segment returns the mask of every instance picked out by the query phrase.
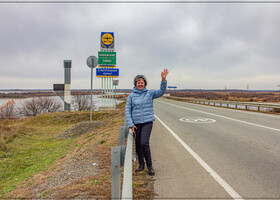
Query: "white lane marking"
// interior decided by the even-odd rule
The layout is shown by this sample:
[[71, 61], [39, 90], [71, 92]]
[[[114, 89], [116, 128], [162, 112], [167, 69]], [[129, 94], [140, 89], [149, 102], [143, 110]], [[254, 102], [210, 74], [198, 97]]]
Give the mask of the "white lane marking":
[[202, 113], [207, 114], [214, 116], [219, 117], [230, 120], [243, 123], [255, 126], [264, 128], [280, 132], [280, 129], [278, 129], [270, 127], [257, 124], [249, 122], [236, 119], [224, 116], [211, 113], [203, 111], [193, 109], [184, 107], [169, 103], [157, 100], [159, 102], [170, 105], [181, 108], [194, 111]]
[[216, 120], [208, 118], [200, 118], [196, 117], [198, 118], [180, 118], [179, 121], [190, 123], [201, 123], [199, 124], [204, 123], [212, 123], [216, 122]]
[[238, 200], [243, 200], [243, 198], [228, 184], [223, 180], [223, 178], [218, 175], [212, 168], [195, 153], [184, 141], [163, 122], [155, 115], [155, 116], [160, 123], [170, 132], [185, 149], [190, 153], [205, 170], [218, 182], [233, 199]]

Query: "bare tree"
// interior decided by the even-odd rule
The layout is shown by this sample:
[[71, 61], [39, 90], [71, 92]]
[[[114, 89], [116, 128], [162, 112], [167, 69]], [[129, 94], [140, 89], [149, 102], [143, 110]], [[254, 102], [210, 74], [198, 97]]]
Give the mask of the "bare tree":
[[16, 111], [16, 107], [15, 102], [14, 100], [11, 100], [4, 104], [5, 105], [0, 106], [0, 119], [13, 119], [17, 117], [18, 117], [18, 115]]
[[24, 116], [34, 116], [45, 113], [57, 112], [58, 111], [62, 108], [62, 105], [53, 98], [47, 97], [36, 97], [29, 100], [26, 100], [19, 109], [19, 113]]
[[[74, 110], [79, 111], [86, 111], [90, 110], [90, 95], [82, 95], [78, 94], [80, 95], [74, 95], [72, 101], [73, 107], [74, 105]], [[93, 108], [95, 107], [93, 102]]]
[[39, 105], [40, 103], [41, 112], [44, 113], [50, 113], [59, 111], [62, 107], [62, 104], [58, 103], [55, 99], [49, 97], [45, 98], [47, 97], [43, 98], [40, 98]]

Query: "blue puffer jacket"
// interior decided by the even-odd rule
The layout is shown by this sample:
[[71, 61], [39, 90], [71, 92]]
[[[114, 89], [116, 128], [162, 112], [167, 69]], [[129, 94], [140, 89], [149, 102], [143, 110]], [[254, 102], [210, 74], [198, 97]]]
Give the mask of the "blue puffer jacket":
[[162, 80], [160, 90], [149, 90], [145, 88], [141, 91], [137, 90], [135, 86], [132, 93], [128, 96], [125, 109], [125, 116], [126, 122], [129, 128], [133, 127], [135, 124], [139, 124], [149, 122], [151, 122], [155, 120], [153, 108], [153, 99], [157, 98], [161, 96], [165, 93], [167, 84], [167, 81], [163, 82]]

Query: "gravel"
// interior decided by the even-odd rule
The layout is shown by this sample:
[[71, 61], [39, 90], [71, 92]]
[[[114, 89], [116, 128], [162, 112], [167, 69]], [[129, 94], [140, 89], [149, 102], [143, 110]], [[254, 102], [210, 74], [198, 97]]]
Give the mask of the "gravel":
[[83, 121], [74, 125], [62, 133], [56, 136], [55, 139], [57, 138], [68, 139], [70, 138], [74, 138], [81, 135], [86, 133], [91, 132], [95, 129], [105, 125], [105, 122], [103, 121]]

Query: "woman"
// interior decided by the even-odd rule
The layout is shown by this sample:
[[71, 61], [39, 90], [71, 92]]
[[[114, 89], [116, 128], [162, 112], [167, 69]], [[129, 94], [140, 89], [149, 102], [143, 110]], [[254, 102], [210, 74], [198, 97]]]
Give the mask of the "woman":
[[145, 160], [147, 165], [148, 171], [150, 175], [154, 175], [155, 173], [152, 167], [152, 162], [149, 141], [151, 133], [154, 119], [155, 120], [153, 108], [153, 99], [157, 98], [161, 96], [165, 93], [167, 84], [166, 78], [168, 73], [168, 69], [164, 69], [161, 73], [162, 80], [160, 90], [150, 90], [146, 89], [147, 84], [147, 80], [145, 76], [141, 75], [137, 75], [134, 79], [134, 85], [133, 92], [128, 96], [126, 104], [125, 113], [126, 122], [128, 126], [136, 136], [135, 141], [136, 148], [136, 152], [138, 157], [139, 165], [138, 169], [134, 170], [137, 172], [144, 170], [145, 166]]

